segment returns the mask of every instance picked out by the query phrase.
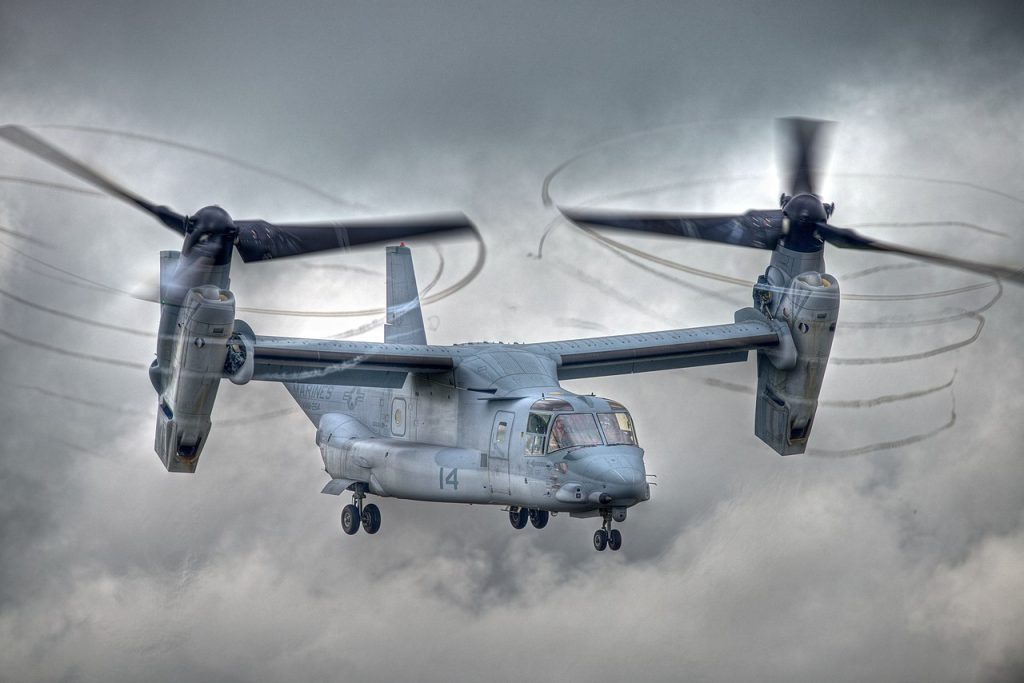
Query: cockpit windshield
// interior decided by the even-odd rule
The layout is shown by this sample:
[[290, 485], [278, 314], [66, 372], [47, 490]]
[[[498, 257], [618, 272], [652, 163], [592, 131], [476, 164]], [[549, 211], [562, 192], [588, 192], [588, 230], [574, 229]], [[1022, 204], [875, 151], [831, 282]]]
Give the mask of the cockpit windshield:
[[551, 452], [575, 446], [594, 446], [603, 444], [602, 439], [593, 415], [589, 413], [577, 413], [575, 414], [563, 414], [556, 417], [553, 424], [548, 442], [547, 452]]
[[628, 413], [624, 412], [617, 412], [613, 413], [602, 413], [597, 415], [598, 421], [605, 438], [606, 445], [637, 445], [633, 423]]
[[570, 404], [559, 399], [544, 399], [533, 404], [526, 420], [526, 428], [523, 434], [524, 454], [528, 456], [540, 456], [568, 448], [582, 446], [618, 445], [637, 446], [634, 424], [629, 414], [621, 404], [613, 401], [606, 401], [612, 412], [600, 413], [585, 413], [581, 412], [563, 413], [557, 411], [574, 409]]

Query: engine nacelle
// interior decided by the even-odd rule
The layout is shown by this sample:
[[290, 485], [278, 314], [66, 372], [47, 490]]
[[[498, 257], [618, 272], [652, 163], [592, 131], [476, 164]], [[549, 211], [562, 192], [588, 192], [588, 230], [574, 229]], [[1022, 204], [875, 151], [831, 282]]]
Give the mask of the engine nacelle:
[[158, 409], [155, 442], [155, 450], [168, 471], [193, 473], [199, 457], [211, 427], [210, 417], [224, 368], [228, 341], [233, 332], [235, 305], [233, 293], [213, 286], [204, 286], [190, 289], [179, 311], [171, 366], [162, 392]]
[[[782, 455], [803, 453], [810, 435], [838, 318], [840, 291], [838, 283], [831, 275], [814, 272], [805, 272], [793, 278], [787, 287], [764, 310], [770, 314], [770, 321], [780, 334], [780, 348], [758, 353], [758, 379], [755, 414], [755, 435]], [[744, 309], [750, 313], [736, 317], [762, 316], [752, 309]]]

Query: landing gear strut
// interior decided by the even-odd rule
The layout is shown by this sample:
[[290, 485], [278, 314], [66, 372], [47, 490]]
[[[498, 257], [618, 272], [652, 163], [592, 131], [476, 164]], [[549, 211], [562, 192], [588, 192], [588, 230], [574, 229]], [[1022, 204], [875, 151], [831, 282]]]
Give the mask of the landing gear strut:
[[602, 551], [608, 548], [613, 551], [617, 551], [621, 548], [622, 542], [622, 536], [620, 530], [612, 528], [612, 509], [605, 508], [601, 510], [603, 520], [602, 527], [594, 533], [593, 542], [596, 551]]
[[352, 504], [344, 506], [341, 513], [341, 523], [343, 531], [350, 536], [358, 532], [360, 525], [369, 534], [374, 534], [379, 531], [381, 523], [381, 514], [378, 507], [374, 504], [362, 504], [366, 494], [364, 487], [359, 484], [353, 493]]

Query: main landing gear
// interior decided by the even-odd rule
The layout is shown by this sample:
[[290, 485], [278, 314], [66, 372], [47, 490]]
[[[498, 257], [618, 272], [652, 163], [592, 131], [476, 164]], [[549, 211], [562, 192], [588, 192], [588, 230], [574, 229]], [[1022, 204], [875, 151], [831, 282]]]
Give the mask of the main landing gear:
[[516, 529], [523, 529], [526, 525], [528, 521], [537, 529], [541, 529], [545, 527], [549, 520], [549, 512], [545, 510], [532, 509], [513, 506], [509, 508], [509, 517], [511, 525]]
[[381, 514], [378, 507], [372, 503], [364, 505], [365, 491], [361, 488], [357, 488], [353, 495], [352, 503], [343, 508], [341, 514], [341, 523], [343, 531], [350, 536], [358, 532], [361, 525], [367, 534], [374, 534], [379, 531], [381, 523]]
[[607, 547], [613, 551], [617, 551], [621, 548], [622, 542], [622, 536], [620, 530], [611, 528], [612, 522], [612, 512], [609, 508], [602, 511], [603, 522], [602, 527], [594, 533], [593, 540], [594, 548], [598, 551], [604, 551]]

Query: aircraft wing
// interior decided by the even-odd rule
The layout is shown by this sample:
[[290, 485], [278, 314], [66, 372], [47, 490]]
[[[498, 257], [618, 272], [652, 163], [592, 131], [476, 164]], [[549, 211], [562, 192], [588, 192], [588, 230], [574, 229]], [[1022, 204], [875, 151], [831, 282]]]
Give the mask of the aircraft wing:
[[253, 336], [254, 380], [394, 388], [401, 388], [408, 372], [425, 373], [451, 372], [454, 368], [454, 354], [451, 347], [323, 340], [282, 337]]
[[626, 335], [600, 337], [545, 343], [521, 345], [520, 349], [548, 355], [556, 359], [559, 379], [571, 379], [642, 372], [745, 361], [749, 350], [777, 347], [780, 343], [779, 335], [768, 321], [751, 320], [731, 324]]
[[[555, 361], [558, 380], [633, 373], [745, 361], [749, 350], [777, 348], [781, 338], [770, 322], [755, 314], [733, 324], [624, 335], [498, 347], [545, 356]], [[409, 373], [425, 374], [453, 372], [460, 362], [495, 347], [490, 345], [441, 346], [325, 340], [252, 335], [251, 339], [253, 363], [252, 380], [392, 388], [400, 388]]]

